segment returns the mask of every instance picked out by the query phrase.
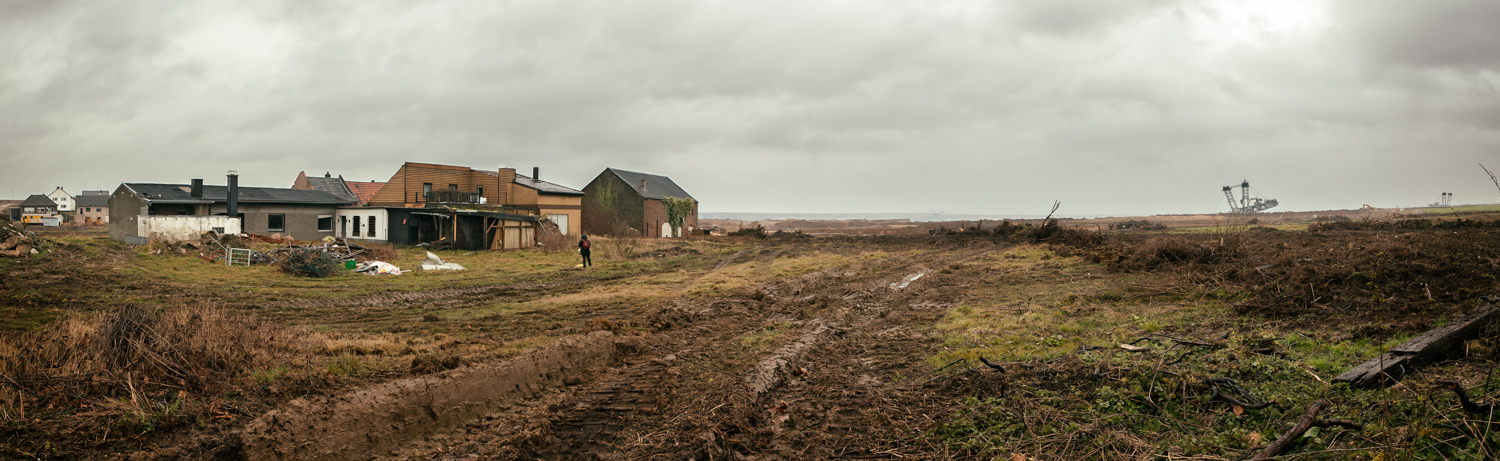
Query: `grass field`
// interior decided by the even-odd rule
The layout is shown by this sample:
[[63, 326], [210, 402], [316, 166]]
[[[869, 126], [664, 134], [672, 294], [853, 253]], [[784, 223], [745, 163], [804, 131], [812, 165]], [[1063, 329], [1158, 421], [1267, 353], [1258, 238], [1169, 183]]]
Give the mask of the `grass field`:
[[[659, 414], [625, 417], [604, 438], [634, 435], [644, 442], [614, 452], [625, 457], [715, 455], [841, 457], [885, 452], [921, 459], [1240, 459], [1279, 438], [1314, 401], [1328, 400], [1325, 416], [1360, 423], [1312, 430], [1289, 452], [1308, 459], [1485, 459], [1500, 451], [1500, 436], [1489, 431], [1490, 416], [1465, 413], [1442, 381], [1457, 381], [1481, 402], [1500, 394], [1492, 375], [1500, 354], [1495, 332], [1465, 342], [1447, 361], [1421, 370], [1388, 389], [1366, 391], [1330, 382], [1341, 371], [1486, 302], [1479, 297], [1495, 291], [1500, 235], [1487, 228], [1393, 232], [1349, 230], [1311, 232], [1298, 223], [1111, 233], [1099, 245], [1032, 242], [971, 235], [851, 238], [600, 240], [593, 269], [579, 269], [571, 252], [436, 252], [467, 271], [295, 278], [270, 267], [227, 266], [176, 253], [153, 254], [88, 233], [50, 234], [56, 250], [30, 259], [0, 259], [4, 330], [0, 339], [0, 432], [6, 456], [95, 458], [232, 431], [295, 398], [333, 395], [388, 381], [508, 358], [573, 335], [603, 330], [634, 339], [640, 357], [618, 365], [620, 374], [669, 354], [683, 361], [655, 374]], [[812, 325], [832, 325], [835, 334], [795, 360], [797, 377], [774, 391], [800, 422], [786, 428], [767, 421], [763, 402], [746, 400], [742, 383], [763, 360], [810, 333]], [[553, 454], [529, 426], [565, 423], [563, 405], [521, 426], [464, 432], [406, 459], [486, 446], [505, 453]], [[391, 263], [414, 270], [426, 251], [398, 249]], [[702, 432], [721, 442], [683, 442], [672, 434]], [[980, 357], [1006, 369], [1002, 373], [980, 364]]]

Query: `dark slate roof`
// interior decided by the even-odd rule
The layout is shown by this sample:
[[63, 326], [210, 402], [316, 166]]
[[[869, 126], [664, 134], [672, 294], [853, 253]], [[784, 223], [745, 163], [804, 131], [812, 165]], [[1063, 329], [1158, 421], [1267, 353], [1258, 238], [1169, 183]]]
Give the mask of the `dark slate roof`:
[[[693, 198], [668, 177], [643, 173], [607, 168], [606, 171], [611, 172], [624, 181], [638, 194], [645, 198], [652, 199], [661, 199], [666, 197], [685, 198]], [[645, 180], [646, 188], [642, 190], [642, 180]]]
[[347, 186], [342, 178], [324, 177], [309, 176], [307, 180], [312, 189], [327, 192], [337, 197], [345, 199], [351, 202], [357, 202], [358, 199]]
[[48, 206], [55, 207], [59, 205], [45, 195], [37, 194], [32, 194], [19, 205], [25, 207], [46, 207]]
[[512, 181], [517, 184], [537, 190], [540, 194], [557, 195], [565, 195], [582, 196], [586, 194], [581, 191], [577, 190], [545, 181], [533, 179], [526, 175], [516, 174], [515, 179]]
[[[325, 191], [252, 187], [239, 187], [238, 201], [244, 203], [283, 203], [343, 205], [353, 203], [353, 200], [336, 196]], [[163, 184], [127, 183], [123, 185], [148, 201], [203, 202], [225, 202], [227, 198], [227, 186], [203, 185], [203, 198], [190, 197], [190, 186], [182, 184]]]
[[75, 205], [78, 207], [108, 207], [109, 196], [89, 195], [83, 195], [75, 198]]

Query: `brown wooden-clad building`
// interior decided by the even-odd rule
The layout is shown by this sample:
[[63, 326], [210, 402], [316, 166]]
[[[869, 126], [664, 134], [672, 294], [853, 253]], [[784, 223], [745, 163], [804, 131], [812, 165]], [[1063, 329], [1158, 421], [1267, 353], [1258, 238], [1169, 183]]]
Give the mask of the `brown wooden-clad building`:
[[477, 206], [513, 215], [530, 215], [556, 223], [561, 231], [569, 236], [578, 234], [581, 223], [581, 202], [584, 196], [583, 192], [538, 179], [539, 169], [534, 168], [531, 177], [517, 174], [515, 168], [499, 168], [495, 170], [479, 170], [468, 167], [411, 162], [406, 162], [368, 201], [368, 206], [415, 208], [440, 205], [454, 207]]

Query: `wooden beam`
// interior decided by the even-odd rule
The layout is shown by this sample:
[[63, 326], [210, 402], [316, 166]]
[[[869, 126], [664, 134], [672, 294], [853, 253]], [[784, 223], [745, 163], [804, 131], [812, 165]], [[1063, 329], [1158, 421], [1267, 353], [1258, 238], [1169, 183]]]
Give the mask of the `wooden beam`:
[[1387, 353], [1353, 368], [1334, 378], [1334, 382], [1345, 382], [1359, 388], [1373, 388], [1397, 380], [1417, 367], [1439, 360], [1451, 349], [1476, 336], [1500, 313], [1500, 305], [1488, 304], [1466, 316], [1434, 329], [1393, 348]]

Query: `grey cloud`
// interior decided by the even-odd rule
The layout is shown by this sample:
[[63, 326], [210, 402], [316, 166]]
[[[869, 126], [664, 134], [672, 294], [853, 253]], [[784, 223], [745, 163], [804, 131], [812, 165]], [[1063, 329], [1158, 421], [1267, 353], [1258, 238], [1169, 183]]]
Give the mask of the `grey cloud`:
[[1347, 19], [1346, 26], [1353, 45], [1372, 59], [1387, 65], [1421, 68], [1449, 68], [1469, 72], [1485, 69], [1495, 69], [1500, 63], [1500, 28], [1495, 25], [1500, 19], [1500, 3], [1480, 1], [1440, 0], [1409, 2], [1390, 0], [1370, 1], [1340, 1], [1335, 3], [1336, 15]]
[[[1268, 29], [1249, 33], [1263, 41], [1206, 43], [1183, 11], [1213, 2], [1030, 0], [1018, 2], [701, 3], [676, 1], [552, 3], [389, 2], [171, 3], [27, 3], [24, 20], [0, 18], [0, 58], [21, 64], [0, 69], [0, 158], [26, 158], [27, 168], [64, 168], [52, 157], [106, 164], [110, 171], [77, 173], [80, 182], [175, 180], [238, 168], [255, 184], [282, 186], [299, 170], [337, 170], [351, 178], [384, 180], [400, 161], [543, 168], [544, 176], [579, 188], [606, 166], [657, 172], [677, 177], [713, 210], [784, 211], [929, 211], [935, 198], [907, 193], [873, 177], [917, 177], [941, 186], [949, 212], [1014, 212], [1062, 198], [1075, 213], [1199, 212], [1223, 184], [1247, 178], [1296, 209], [1402, 198], [1441, 184], [1450, 173], [1435, 168], [1398, 186], [1341, 197], [1319, 184], [1383, 176], [1382, 168], [1409, 171], [1414, 152], [1443, 152], [1455, 162], [1471, 163], [1497, 147], [1500, 112], [1495, 96], [1493, 32], [1481, 27], [1494, 8], [1479, 2], [1331, 4], [1327, 28], [1285, 38]], [[189, 159], [195, 173], [142, 164], [141, 158]]]

